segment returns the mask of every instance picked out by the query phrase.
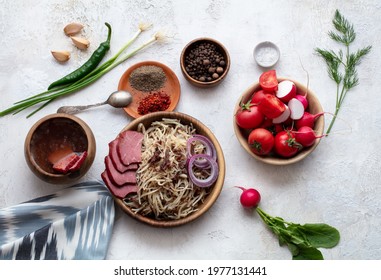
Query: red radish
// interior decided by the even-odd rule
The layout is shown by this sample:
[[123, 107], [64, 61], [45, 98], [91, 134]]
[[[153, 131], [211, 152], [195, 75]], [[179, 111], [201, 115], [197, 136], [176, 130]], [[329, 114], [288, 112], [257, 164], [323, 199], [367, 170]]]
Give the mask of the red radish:
[[297, 132], [294, 133], [295, 137], [295, 140], [304, 147], [308, 147], [312, 146], [315, 142], [316, 139], [323, 137], [327, 135], [316, 136], [316, 135], [313, 129], [307, 126], [302, 126], [304, 127], [299, 128]]
[[288, 106], [286, 104], [286, 108], [285, 110], [281, 115], [276, 118], [273, 119], [273, 123], [275, 124], [279, 124], [285, 122], [290, 116], [291, 112]]
[[299, 94], [294, 97], [299, 100], [303, 105], [305, 110], [307, 109], [308, 105], [308, 101], [306, 97], [307, 96], [302, 95], [299, 95]]
[[253, 208], [258, 206], [260, 202], [261, 198], [260, 193], [255, 189], [251, 188], [247, 189], [243, 187], [237, 186], [236, 187], [241, 189], [243, 191], [240, 197], [240, 201], [241, 205], [245, 208]]
[[302, 103], [302, 102], [295, 98], [293, 98], [288, 102], [288, 106], [291, 111], [290, 117], [294, 120], [298, 120], [298, 119], [302, 118], [303, 115], [305, 111], [304, 107]]
[[292, 81], [286, 80], [281, 82], [278, 85], [278, 89], [276, 93], [276, 95], [282, 102], [286, 103], [296, 96], [296, 88], [295, 84]]
[[303, 117], [298, 120], [295, 123], [296, 130], [304, 126], [307, 126], [311, 128], [314, 128], [315, 123], [316, 119], [324, 114], [324, 112], [323, 112], [316, 114], [312, 114], [308, 112], [304, 112]]
[[286, 105], [275, 96], [271, 94], [265, 94], [265, 95], [261, 102], [258, 106], [259, 110], [268, 118], [273, 119], [281, 115], [286, 109]]

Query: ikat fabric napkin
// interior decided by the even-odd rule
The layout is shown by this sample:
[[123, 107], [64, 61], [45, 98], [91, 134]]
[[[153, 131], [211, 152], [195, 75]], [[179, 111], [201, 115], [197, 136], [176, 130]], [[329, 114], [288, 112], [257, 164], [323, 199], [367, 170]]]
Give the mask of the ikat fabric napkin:
[[114, 224], [115, 211], [113, 199], [102, 182], [98, 181], [80, 183], [63, 189], [53, 194], [28, 201], [21, 204], [0, 210], [0, 260], [80, 260], [105, 259]]

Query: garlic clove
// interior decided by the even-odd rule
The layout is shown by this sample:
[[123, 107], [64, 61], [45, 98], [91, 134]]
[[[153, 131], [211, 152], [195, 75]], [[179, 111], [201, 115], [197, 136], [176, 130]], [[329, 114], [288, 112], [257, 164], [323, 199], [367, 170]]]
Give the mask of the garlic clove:
[[55, 59], [60, 62], [65, 62], [69, 60], [70, 58], [70, 53], [67, 51], [51, 51], [52, 54]]
[[76, 47], [83, 50], [88, 48], [90, 43], [88, 40], [80, 37], [71, 36], [70, 38], [71, 38]]
[[70, 23], [64, 27], [64, 32], [67, 36], [71, 36], [76, 34], [80, 32], [83, 28], [84, 26], [82, 24], [78, 23]]

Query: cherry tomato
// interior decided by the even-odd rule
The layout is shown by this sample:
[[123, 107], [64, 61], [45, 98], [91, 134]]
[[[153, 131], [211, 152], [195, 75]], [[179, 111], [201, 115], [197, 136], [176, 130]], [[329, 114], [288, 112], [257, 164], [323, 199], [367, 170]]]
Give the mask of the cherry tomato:
[[293, 156], [303, 147], [298, 143], [296, 142], [294, 133], [290, 131], [281, 131], [275, 136], [274, 147], [275, 153], [279, 155], [280, 156], [288, 158]]
[[241, 105], [241, 107], [237, 112], [235, 116], [236, 122], [239, 127], [246, 129], [251, 129], [256, 128], [260, 126], [264, 119], [264, 115], [260, 112], [258, 106], [254, 106], [250, 105], [250, 100], [248, 103]]
[[278, 82], [275, 70], [270, 70], [261, 74], [259, 81], [260, 85], [263, 90], [268, 92], [275, 93], [276, 90], [277, 92], [278, 86]]
[[251, 103], [255, 105], [256, 105], [260, 104], [262, 100], [265, 96], [266, 92], [262, 90], [258, 90], [260, 91], [255, 92], [253, 96], [252, 95]]
[[265, 95], [261, 102], [258, 106], [260, 110], [267, 118], [272, 119], [273, 119], [281, 115], [286, 109], [286, 105], [275, 96], [271, 94], [265, 94]]
[[274, 145], [274, 137], [272, 133], [268, 130], [263, 128], [257, 128], [252, 131], [249, 135], [248, 140], [249, 145], [253, 153], [257, 154], [258, 155], [267, 155], [271, 152]]

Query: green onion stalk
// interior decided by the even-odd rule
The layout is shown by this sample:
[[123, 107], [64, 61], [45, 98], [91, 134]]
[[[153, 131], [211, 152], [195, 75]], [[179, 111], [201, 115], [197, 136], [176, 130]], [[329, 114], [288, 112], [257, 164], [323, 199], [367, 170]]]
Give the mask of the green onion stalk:
[[27, 116], [28, 118], [46, 106], [57, 98], [73, 93], [91, 84], [116, 67], [145, 48], [157, 41], [161, 41], [166, 37], [160, 32], [156, 33], [147, 41], [140, 46], [128, 53], [123, 55], [122, 54], [138, 37], [143, 31], [150, 27], [149, 25], [140, 24], [138, 30], [134, 35], [114, 56], [84, 77], [68, 86], [50, 90], [41, 93], [15, 103], [12, 107], [0, 112], [0, 117], [11, 113], [16, 114], [34, 105], [44, 102], [46, 102]]

